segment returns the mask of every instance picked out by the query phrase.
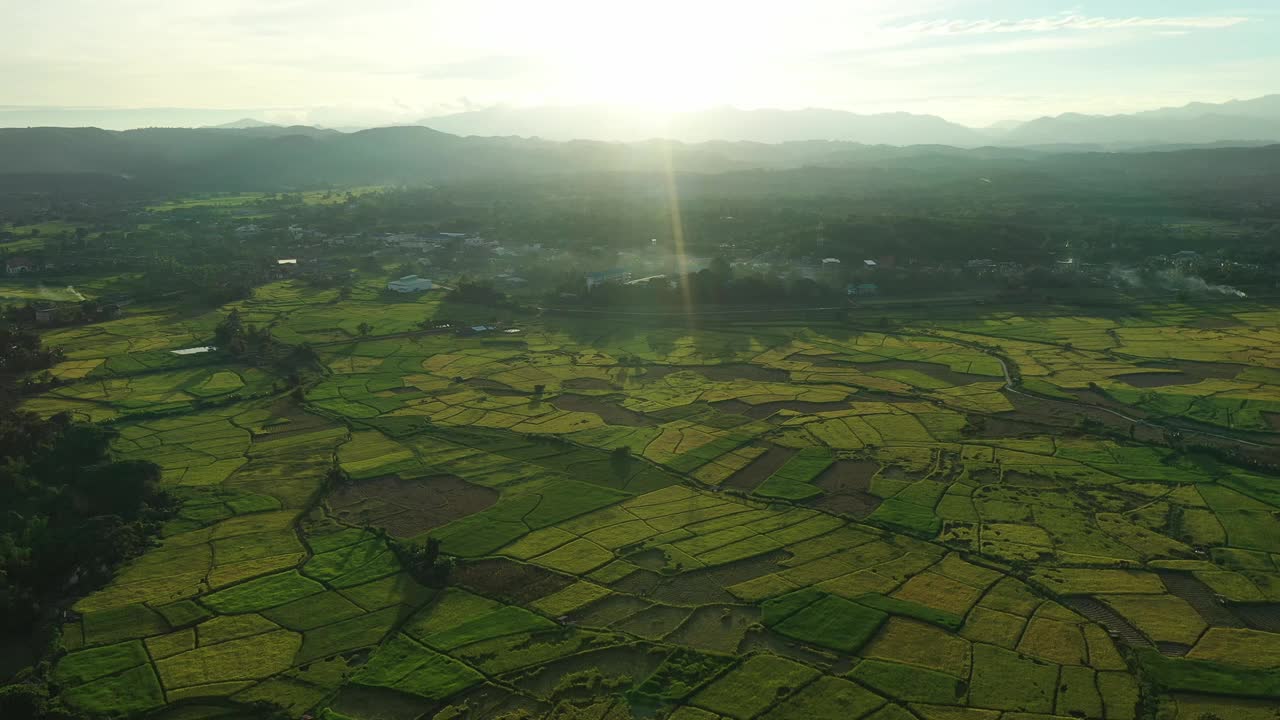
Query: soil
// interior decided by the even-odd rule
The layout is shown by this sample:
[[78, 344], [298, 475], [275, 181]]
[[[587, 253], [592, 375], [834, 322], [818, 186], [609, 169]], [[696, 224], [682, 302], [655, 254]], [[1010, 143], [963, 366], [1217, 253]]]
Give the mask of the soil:
[[1200, 382], [1202, 378], [1181, 372], [1160, 373], [1156, 372], [1143, 372], [1116, 376], [1113, 378], [1134, 387], [1147, 388], [1188, 385]]
[[714, 381], [721, 382], [729, 382], [740, 379], [753, 381], [786, 383], [791, 379], [788, 371], [747, 364], [727, 364], [729, 365], [693, 366], [682, 368], [694, 371]]
[[556, 398], [551, 404], [561, 410], [598, 414], [608, 425], [636, 427], [657, 425], [659, 421], [644, 414], [624, 408], [617, 404], [609, 402], [602, 398], [572, 394], [565, 394]]
[[380, 720], [414, 720], [423, 716], [436, 707], [437, 703], [417, 696], [388, 689], [348, 684], [343, 687], [331, 704], [333, 710], [355, 717], [372, 717], [368, 713], [376, 707], [376, 717]]
[[1147, 367], [1170, 367], [1192, 376], [1203, 379], [1233, 379], [1241, 372], [1246, 369], [1247, 365], [1223, 362], [1212, 362], [1181, 360], [1176, 360], [1169, 363], [1151, 364]]
[[603, 627], [635, 614], [650, 606], [652, 604], [638, 598], [627, 595], [609, 595], [585, 607], [574, 611], [569, 614], [570, 622], [587, 627]]
[[1089, 619], [1103, 626], [1112, 636], [1130, 646], [1135, 647], [1150, 647], [1151, 644], [1144, 635], [1110, 607], [1092, 597], [1084, 596], [1075, 596], [1065, 599], [1064, 604]]
[[526, 564], [503, 558], [491, 558], [459, 564], [450, 574], [450, 582], [468, 588], [480, 594], [519, 604], [525, 604], [563, 589], [574, 583], [576, 579], [538, 566]]
[[519, 390], [500, 382], [485, 378], [473, 378], [463, 381], [465, 385], [482, 390], [487, 393], [492, 395], [507, 396], [525, 396], [529, 394]]
[[814, 480], [815, 484], [823, 490], [824, 494], [807, 503], [813, 507], [826, 511], [858, 518], [865, 517], [875, 510], [883, 500], [869, 492], [872, 478], [881, 467], [876, 463], [871, 461], [854, 461], [842, 460], [834, 463]]
[[982, 382], [999, 382], [1003, 378], [954, 371], [947, 365], [923, 362], [895, 360], [855, 363], [824, 356], [818, 356], [810, 359], [813, 365], [821, 367], [844, 368], [853, 368], [865, 373], [889, 370], [913, 370], [955, 386], [959, 386]]
[[1184, 600], [1194, 608], [1209, 625], [1214, 626], [1242, 628], [1246, 625], [1228, 608], [1218, 603], [1213, 590], [1189, 573], [1162, 570], [1157, 572], [1170, 592]]
[[749, 492], [753, 491], [769, 477], [786, 463], [797, 451], [792, 449], [772, 446], [768, 451], [734, 474], [724, 482], [724, 486]]
[[733, 655], [749, 628], [760, 621], [761, 611], [755, 607], [746, 607], [731, 605], [700, 607], [676, 630], [666, 637], [666, 641], [707, 651], [729, 655]]
[[[596, 670], [605, 678], [611, 679], [629, 677], [638, 682], [652, 674], [665, 658], [665, 653], [657, 653], [642, 645], [632, 645], [608, 648], [587, 652], [550, 662], [540, 667], [529, 670], [516, 671], [501, 677], [519, 689], [541, 698], [550, 698], [568, 675]], [[562, 694], [557, 694], [555, 699], [568, 699], [576, 696], [572, 691]], [[599, 688], [584, 689], [583, 698], [595, 695]]]
[[728, 400], [712, 403], [714, 408], [721, 412], [743, 416], [755, 419], [764, 419], [770, 417], [780, 410], [787, 410], [809, 414], [824, 412], [849, 408], [848, 403], [843, 401], [833, 402], [785, 401], [771, 402], [753, 405], [737, 400]]
[[1267, 632], [1280, 633], [1280, 604], [1271, 603], [1264, 604], [1236, 605], [1232, 607], [1234, 614], [1238, 616], [1251, 628]]
[[606, 381], [595, 378], [574, 378], [562, 382], [562, 387], [567, 389], [584, 390], [614, 390], [619, 389]]
[[1226, 316], [1207, 316], [1197, 318], [1190, 323], [1190, 326], [1201, 329], [1220, 329], [1236, 327], [1240, 327], [1245, 324], [1234, 317]]
[[748, 632], [739, 645], [738, 654], [743, 655], [760, 649], [787, 658], [822, 668], [830, 667], [836, 658], [824, 652], [809, 649], [797, 642], [767, 629], [759, 629]]
[[739, 601], [723, 588], [780, 571], [780, 563], [792, 556], [781, 549], [769, 553], [708, 568], [694, 570], [668, 578], [648, 594], [648, 598], [662, 602], [681, 605], [702, 605], [714, 603], [734, 603]]
[[405, 538], [414, 537], [458, 519], [477, 513], [495, 504], [500, 496], [496, 490], [471, 484], [451, 474], [410, 480], [405, 480], [395, 476], [386, 476], [339, 487], [329, 495], [329, 503], [338, 518], [348, 524], [381, 526], [394, 536]]

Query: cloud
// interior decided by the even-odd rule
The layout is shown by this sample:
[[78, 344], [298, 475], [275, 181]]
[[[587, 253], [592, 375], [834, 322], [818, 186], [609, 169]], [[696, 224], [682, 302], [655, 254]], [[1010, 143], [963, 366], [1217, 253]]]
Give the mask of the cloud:
[[962, 20], [941, 19], [916, 22], [889, 28], [894, 31], [923, 36], [943, 36], [974, 35], [998, 33], [1038, 33], [1062, 31], [1157, 29], [1171, 30], [1220, 29], [1248, 22], [1249, 18], [1236, 16], [1146, 17], [1113, 18], [1109, 17], [1092, 17], [1069, 13], [1052, 16], [1015, 20], [1004, 19]]
[[1085, 35], [1019, 38], [992, 42], [953, 44], [941, 46], [921, 47], [877, 53], [871, 57], [875, 62], [887, 66], [898, 67], [931, 66], [955, 62], [965, 58], [987, 57], [1017, 54], [1071, 50], [1100, 47], [1109, 43], [1102, 37]]
[[517, 78], [545, 68], [546, 63], [538, 58], [523, 56], [501, 55], [491, 55], [461, 61], [438, 64], [423, 68], [417, 77], [424, 79], [483, 80]]

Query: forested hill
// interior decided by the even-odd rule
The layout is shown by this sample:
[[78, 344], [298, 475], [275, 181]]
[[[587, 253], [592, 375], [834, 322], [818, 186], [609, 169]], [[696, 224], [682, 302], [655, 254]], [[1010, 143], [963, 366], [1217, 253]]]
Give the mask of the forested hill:
[[[109, 131], [92, 128], [46, 128], [0, 129], [0, 186], [38, 189], [43, 185], [91, 182], [160, 189], [268, 190], [329, 185], [448, 182], [610, 172], [653, 173], [671, 168], [682, 173], [740, 173], [736, 184], [773, 186], [776, 177], [751, 177], [755, 170], [823, 169], [803, 174], [801, 186], [816, 184], [826, 191], [838, 191], [844, 182], [923, 186], [952, 183], [962, 186], [989, 185], [1004, 179], [1038, 177], [1037, 184], [1061, 188], [1084, 186], [1100, 191], [1141, 186], [1166, 187], [1170, 192], [1213, 193], [1232, 188], [1263, 192], [1280, 185], [1280, 147], [1199, 149], [1169, 152], [1053, 154], [1024, 149], [982, 148], [966, 150], [945, 146], [892, 147], [821, 141], [776, 144], [712, 142], [697, 144], [657, 141], [634, 143], [560, 142], [515, 138], [459, 137], [421, 127], [395, 127], [344, 134], [301, 128], [268, 133], [209, 129], [156, 129]], [[792, 179], [776, 189], [795, 189]]]

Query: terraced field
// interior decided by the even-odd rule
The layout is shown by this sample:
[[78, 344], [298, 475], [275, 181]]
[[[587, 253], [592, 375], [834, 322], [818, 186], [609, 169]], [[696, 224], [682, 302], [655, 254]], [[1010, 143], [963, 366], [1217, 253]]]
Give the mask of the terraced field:
[[[207, 343], [220, 313], [175, 324], [161, 308], [140, 308], [121, 319], [46, 337], [66, 348], [65, 385], [28, 403], [37, 412], [71, 411], [116, 427], [118, 454], [155, 461], [184, 505], [159, 544], [74, 609], [55, 671], [67, 703], [93, 713], [229, 718], [258, 700], [326, 718], [784, 719], [967, 720], [1247, 718], [1280, 694], [1280, 482], [1259, 459], [1278, 457], [1266, 416], [1280, 406], [1280, 312], [1241, 303], [1229, 328], [1205, 329], [1195, 308], [1149, 309], [1121, 319], [1074, 317], [897, 318], [892, 333], [832, 325], [717, 326], [696, 330], [524, 318], [518, 334], [466, 337], [411, 333], [440, 309], [434, 301], [387, 303], [366, 287], [349, 299], [280, 282], [235, 307], [287, 342], [311, 342], [327, 372], [295, 399], [273, 375], [216, 353], [185, 358], [168, 351]], [[447, 581], [429, 588], [404, 568], [390, 542], [430, 539], [456, 561]], [[1069, 408], [1117, 408], [1144, 428], [1073, 423], [1028, 410], [1028, 398]], [[1192, 421], [1234, 452], [1189, 444], [1192, 430], [1164, 420]]]

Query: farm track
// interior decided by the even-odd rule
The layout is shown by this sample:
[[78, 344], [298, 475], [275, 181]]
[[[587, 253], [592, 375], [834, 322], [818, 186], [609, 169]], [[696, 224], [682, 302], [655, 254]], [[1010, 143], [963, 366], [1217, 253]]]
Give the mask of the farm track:
[[1220, 604], [1212, 590], [1193, 576], [1187, 573], [1168, 571], [1158, 571], [1160, 578], [1171, 593], [1181, 598], [1191, 605], [1209, 625], [1218, 627], [1241, 628], [1245, 627], [1245, 623], [1228, 608]]
[[1080, 613], [1088, 619], [1101, 625], [1110, 633], [1129, 646], [1138, 648], [1145, 647], [1151, 647], [1152, 643], [1139, 631], [1119, 614], [1103, 603], [1091, 597], [1085, 596], [1075, 596], [1063, 599], [1064, 604]]

